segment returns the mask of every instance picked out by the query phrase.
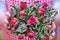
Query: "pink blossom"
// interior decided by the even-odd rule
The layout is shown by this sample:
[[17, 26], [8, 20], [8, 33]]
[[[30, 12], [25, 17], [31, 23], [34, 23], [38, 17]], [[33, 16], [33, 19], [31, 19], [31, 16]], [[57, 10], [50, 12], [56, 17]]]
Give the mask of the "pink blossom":
[[19, 15], [22, 16], [26, 15], [25, 14], [24, 10], [23, 10], [21, 11], [20, 11]]
[[13, 26], [11, 29], [12, 33], [15, 29]]
[[27, 20], [27, 25], [31, 25], [33, 22], [31, 20]]
[[36, 22], [36, 17], [34, 16], [29, 16], [31, 17], [27, 20], [27, 24], [30, 25]]
[[19, 34], [18, 37], [18, 39], [24, 39], [24, 36]]
[[30, 16], [30, 18], [28, 18], [34, 22], [36, 22], [36, 17], [34, 16]]
[[34, 38], [35, 34], [33, 31], [30, 31], [29, 36], [30, 38]]
[[51, 25], [46, 25], [45, 27], [46, 29], [50, 29], [51, 27]]
[[39, 14], [44, 15], [45, 14], [45, 10], [42, 8], [41, 7], [38, 11]]
[[12, 25], [13, 27], [16, 23], [16, 18], [12, 18], [10, 22]]

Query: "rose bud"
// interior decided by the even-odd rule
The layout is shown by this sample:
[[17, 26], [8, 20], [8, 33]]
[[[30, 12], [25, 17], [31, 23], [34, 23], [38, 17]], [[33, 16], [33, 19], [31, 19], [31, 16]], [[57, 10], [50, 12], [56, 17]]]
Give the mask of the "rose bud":
[[44, 15], [45, 14], [45, 10], [42, 8], [41, 7], [38, 11], [39, 14]]
[[12, 25], [13, 26], [17, 25], [16, 24], [16, 18], [12, 18], [10, 22]]
[[20, 11], [19, 15], [23, 17], [25, 14], [24, 10], [22, 11]]
[[25, 9], [27, 5], [26, 2], [21, 2], [20, 4], [20, 8], [23, 9]]
[[50, 29], [51, 27], [51, 25], [46, 25], [45, 27], [46, 29]]
[[25, 37], [22, 35], [18, 34], [18, 39], [23, 39]]
[[47, 2], [43, 2], [42, 5], [43, 8], [45, 8], [49, 5], [48, 4]]
[[35, 33], [32, 31], [29, 32], [29, 37], [32, 38], [34, 38]]

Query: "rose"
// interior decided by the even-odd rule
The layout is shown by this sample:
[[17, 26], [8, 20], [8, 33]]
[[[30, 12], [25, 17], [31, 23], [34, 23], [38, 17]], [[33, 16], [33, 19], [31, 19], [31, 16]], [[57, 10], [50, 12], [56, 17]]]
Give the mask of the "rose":
[[30, 18], [29, 19], [33, 21], [31, 22], [36, 22], [36, 17], [34, 16], [30, 16]]
[[27, 21], [27, 25], [31, 25], [32, 23], [32, 22], [29, 18]]
[[43, 2], [42, 5], [43, 8], [46, 8], [48, 6], [47, 2]]
[[51, 27], [51, 25], [46, 25], [45, 27], [46, 29], [50, 29]]
[[11, 31], [14, 32], [15, 28], [13, 27], [11, 27]]
[[49, 40], [49, 38], [50, 37], [46, 36], [45, 35], [44, 40]]
[[27, 24], [30, 25], [36, 22], [36, 17], [34, 16], [29, 16], [31, 17], [27, 20]]
[[45, 14], [45, 10], [42, 8], [41, 7], [38, 11], [39, 14], [44, 15]]
[[24, 39], [24, 36], [19, 34], [18, 35], [18, 39]]
[[17, 18], [13, 17], [10, 22], [12, 25], [13, 26], [17, 25], [16, 24], [16, 19]]
[[9, 19], [11, 16], [9, 12], [7, 10], [6, 15]]
[[34, 31], [30, 31], [29, 33], [29, 37], [32, 38], [34, 38], [35, 34]]
[[23, 10], [21, 11], [20, 11], [19, 15], [22, 16], [26, 15], [25, 14], [24, 10]]
[[30, 32], [30, 30], [28, 29], [23, 33], [27, 33], [26, 34]]
[[25, 9], [27, 5], [26, 6], [26, 2], [21, 2], [20, 4], [20, 8], [23, 9]]

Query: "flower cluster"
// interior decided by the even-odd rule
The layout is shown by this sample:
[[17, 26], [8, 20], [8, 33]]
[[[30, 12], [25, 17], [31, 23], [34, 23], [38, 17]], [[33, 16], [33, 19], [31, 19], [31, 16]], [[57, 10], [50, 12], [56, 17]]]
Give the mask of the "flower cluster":
[[26, 2], [22, 2], [21, 1], [20, 6], [14, 5], [16, 4], [12, 5], [11, 6], [10, 15], [8, 11], [6, 15], [8, 18], [9, 23], [7, 25], [8, 27], [6, 28], [10, 31], [12, 32], [10, 33], [13, 33], [17, 35], [18, 37], [18, 39], [24, 39], [24, 37], [27, 37], [31, 39], [33, 38], [33, 40], [39, 40], [37, 39], [42, 40], [49, 40], [50, 37], [54, 38], [54, 35], [52, 35], [53, 32], [51, 31], [55, 30], [51, 28], [53, 28], [53, 25], [52, 25], [55, 17], [57, 13], [57, 12], [52, 6], [54, 5], [47, 5], [49, 4], [45, 2], [41, 4], [37, 3], [33, 4], [35, 3], [31, 3], [30, 7], [29, 5], [28, 7]]

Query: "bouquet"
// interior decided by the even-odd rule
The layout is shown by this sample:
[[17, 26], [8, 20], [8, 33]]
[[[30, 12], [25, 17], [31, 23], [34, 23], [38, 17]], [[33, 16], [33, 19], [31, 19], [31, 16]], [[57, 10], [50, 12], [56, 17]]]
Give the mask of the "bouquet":
[[[31, 3], [32, 4], [28, 6], [26, 2], [21, 2], [20, 5], [21, 6], [19, 6], [15, 4], [11, 5], [10, 10], [10, 14], [7, 13], [9, 23], [5, 24], [8, 26], [7, 29], [7, 30], [13, 34], [17, 35], [19, 40], [23, 40], [22, 39], [24, 40], [25, 37], [29, 39], [28, 40], [32, 39], [33, 40], [49, 40], [49, 39], [52, 40], [53, 40], [54, 37], [55, 39], [55, 35], [51, 35], [53, 34], [54, 27], [53, 24], [55, 17], [58, 12], [57, 13], [56, 9], [53, 8], [53, 4], [49, 5], [49, 4], [45, 2], [41, 4], [37, 2]], [[50, 38], [51, 38], [52, 39], [50, 39]], [[25, 40], [26, 40], [26, 39], [25, 38]]]

